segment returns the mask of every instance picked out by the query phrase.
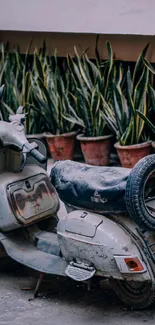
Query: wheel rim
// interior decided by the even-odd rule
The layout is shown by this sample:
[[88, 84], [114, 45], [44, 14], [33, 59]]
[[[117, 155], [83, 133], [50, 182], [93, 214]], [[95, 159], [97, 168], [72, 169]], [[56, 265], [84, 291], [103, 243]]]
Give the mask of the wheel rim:
[[145, 207], [147, 211], [151, 216], [151, 217], [155, 218], [155, 171], [152, 171], [147, 177], [144, 184], [143, 191], [143, 197], [145, 205]]
[[126, 282], [120, 281], [120, 286], [123, 291], [129, 296], [136, 297], [134, 298], [138, 297], [137, 298], [142, 296], [147, 293], [148, 293], [148, 289], [149, 291], [151, 287], [151, 285], [147, 283], [147, 284], [142, 283], [138, 282]]
[[110, 281], [111, 286], [115, 292], [117, 296], [121, 299], [123, 303], [130, 306], [135, 309], [141, 309], [146, 308], [152, 305], [152, 304], [155, 300], [155, 292], [152, 285], [152, 282], [142, 282], [136, 281], [138, 282], [132, 281], [124, 281], [112, 279]]

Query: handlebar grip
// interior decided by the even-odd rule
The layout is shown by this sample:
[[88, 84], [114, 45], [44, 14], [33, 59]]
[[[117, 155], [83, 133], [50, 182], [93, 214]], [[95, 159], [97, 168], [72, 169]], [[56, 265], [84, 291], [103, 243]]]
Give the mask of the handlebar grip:
[[44, 155], [43, 155], [36, 149], [32, 149], [30, 152], [31, 155], [39, 162], [43, 164], [44, 163], [46, 163], [47, 159]]

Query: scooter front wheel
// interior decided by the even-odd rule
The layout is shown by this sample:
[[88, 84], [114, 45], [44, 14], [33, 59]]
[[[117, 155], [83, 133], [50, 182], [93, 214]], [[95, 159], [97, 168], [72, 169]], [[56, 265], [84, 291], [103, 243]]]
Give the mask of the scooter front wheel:
[[155, 290], [151, 283], [149, 282], [144, 283], [140, 282], [124, 281], [112, 279], [110, 279], [110, 284], [112, 288], [121, 301], [127, 305], [135, 309], [145, 309], [149, 307], [154, 303], [155, 299]]

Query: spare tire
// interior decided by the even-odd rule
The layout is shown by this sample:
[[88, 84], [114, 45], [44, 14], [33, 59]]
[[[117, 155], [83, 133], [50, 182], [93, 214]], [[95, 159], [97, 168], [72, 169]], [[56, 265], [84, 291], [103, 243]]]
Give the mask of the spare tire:
[[127, 181], [126, 188], [126, 194], [125, 192], [126, 199], [126, 203], [127, 209], [131, 218], [141, 227], [145, 229], [150, 228], [155, 230], [155, 154], [147, 156], [139, 161], [134, 167], [131, 171]]

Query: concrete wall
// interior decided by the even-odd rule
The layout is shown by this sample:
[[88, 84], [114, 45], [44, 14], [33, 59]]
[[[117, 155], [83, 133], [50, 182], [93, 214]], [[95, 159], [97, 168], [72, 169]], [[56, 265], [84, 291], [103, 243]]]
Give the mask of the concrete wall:
[[38, 31], [74, 33], [88, 33], [111, 34], [128, 34], [151, 35], [155, 35], [155, 0], [0, 0], [0, 30], [32, 31]]
[[105, 41], [108, 39], [111, 43], [117, 58], [129, 61], [135, 61], [139, 53], [147, 42], [151, 42], [148, 59], [155, 63], [155, 0], [69, 0], [0, 0], [0, 41], [4, 42], [9, 41], [12, 48], [18, 44], [21, 48], [21, 52], [25, 52], [31, 40], [33, 40], [31, 51], [36, 47], [41, 47], [43, 40], [46, 39], [47, 47], [49, 54], [57, 47], [59, 56], [64, 56], [68, 53], [73, 54], [73, 49], [74, 45], [83, 50], [87, 48], [89, 56], [93, 58], [94, 54], [96, 34], [101, 34], [99, 45], [99, 50], [102, 57], [106, 58]]
[[[59, 56], [66, 56], [67, 53], [73, 54], [73, 47], [76, 45], [78, 49], [86, 50], [88, 47], [88, 53], [91, 58], [95, 57], [95, 45], [96, 35], [90, 34], [80, 34], [62, 33], [26, 32], [10, 32], [0, 31], [0, 41], [4, 42], [9, 41], [10, 43], [10, 47], [12, 48], [19, 44], [22, 53], [25, 53], [28, 46], [32, 39], [31, 53], [34, 49], [36, 47], [40, 48], [44, 39], [46, 40], [47, 48], [49, 54], [51, 54], [55, 47], [57, 48]], [[99, 50], [102, 58], [106, 58], [107, 56], [105, 45], [106, 40], [110, 40], [111, 43], [116, 56], [116, 58], [129, 61], [135, 61], [143, 48], [150, 41], [150, 48], [148, 52], [148, 59], [153, 62], [155, 62], [155, 36], [114, 35], [101, 35], [99, 42]]]

